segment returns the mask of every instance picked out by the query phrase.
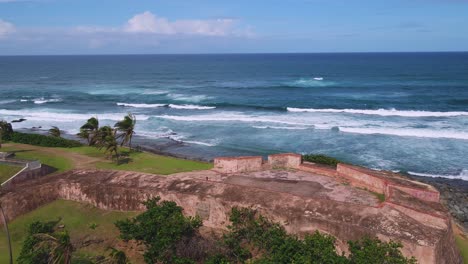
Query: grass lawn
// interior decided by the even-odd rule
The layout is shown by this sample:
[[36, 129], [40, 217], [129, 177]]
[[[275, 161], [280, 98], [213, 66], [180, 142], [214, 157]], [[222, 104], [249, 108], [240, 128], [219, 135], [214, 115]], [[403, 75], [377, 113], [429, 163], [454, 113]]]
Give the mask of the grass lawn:
[[141, 152], [136, 152], [129, 155], [130, 160], [129, 162], [118, 165], [112, 162], [102, 162], [96, 163], [96, 167], [102, 169], [110, 169], [130, 171], [137, 171], [141, 172], [166, 175], [181, 172], [200, 170], [204, 170], [211, 169], [212, 165], [208, 163], [199, 162], [195, 161], [180, 159], [164, 156]]
[[74, 148], [49, 148], [20, 144], [10, 143], [2, 147], [2, 151], [9, 151], [14, 152], [18, 158], [31, 160], [38, 159], [43, 163], [56, 168], [61, 172], [75, 168], [84, 169], [106, 169], [130, 171], [167, 175], [173, 173], [211, 169], [213, 164], [202, 162], [175, 158], [143, 152], [129, 152], [127, 148], [120, 148], [121, 153], [126, 155], [122, 160], [126, 161], [118, 164], [106, 158], [104, 151], [93, 147], [86, 146]]
[[125, 148], [121, 148], [121, 153], [125, 155], [122, 159], [124, 162], [117, 164], [105, 158], [104, 152], [93, 147], [80, 147], [76, 148], [64, 149], [67, 151], [73, 152], [95, 158], [100, 158], [100, 161], [94, 163], [95, 167], [99, 169], [109, 169], [116, 170], [135, 171], [149, 173], [166, 175], [181, 172], [212, 169], [212, 164], [203, 162], [188, 160], [165, 156], [144, 152], [130, 152]]
[[[62, 218], [61, 222], [69, 232], [73, 243], [80, 242], [88, 240], [103, 239], [104, 241], [98, 244], [94, 244], [77, 250], [75, 256], [84, 256], [107, 255], [106, 248], [114, 245], [119, 233], [114, 224], [115, 221], [137, 215], [137, 212], [121, 212], [109, 211], [98, 209], [90, 205], [70, 201], [58, 200], [53, 202], [15, 219], [9, 226], [12, 239], [14, 259], [18, 257], [24, 239], [26, 235], [29, 224], [36, 220], [47, 221], [55, 220]], [[8, 263], [8, 257], [7, 244], [3, 228], [1, 228], [0, 235], [0, 263]], [[97, 227], [94, 229], [90, 228], [93, 224]]]
[[465, 264], [468, 264], [468, 238], [464, 237], [463, 237], [460, 235], [455, 235], [455, 237], [456, 243], [461, 253]]
[[0, 164], [0, 184], [7, 180], [21, 170], [22, 168], [18, 166], [13, 166], [2, 164]]
[[9, 144], [8, 146], [2, 147], [2, 151], [15, 152], [15, 156], [19, 159], [32, 160], [40, 160], [44, 164], [48, 165], [57, 169], [57, 172], [61, 172], [69, 170], [73, 168], [73, 164], [71, 160], [61, 155], [57, 155], [51, 152], [42, 150], [46, 148], [34, 146], [25, 145]]

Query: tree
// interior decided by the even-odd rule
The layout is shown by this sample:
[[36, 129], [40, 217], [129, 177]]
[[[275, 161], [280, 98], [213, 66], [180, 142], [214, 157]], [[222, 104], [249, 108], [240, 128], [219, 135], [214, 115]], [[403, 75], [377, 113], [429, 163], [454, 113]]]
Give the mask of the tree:
[[118, 145], [116, 135], [116, 130], [113, 129], [109, 126], [105, 126], [100, 128], [99, 129], [96, 135], [95, 141], [95, 145], [100, 149], [104, 149], [106, 154], [107, 152], [110, 158], [115, 157], [116, 157], [117, 161], [119, 160]]
[[86, 123], [80, 128], [80, 133], [78, 133], [78, 136], [82, 137], [87, 136], [88, 145], [93, 146], [96, 142], [96, 138], [98, 133], [99, 127], [99, 120], [95, 117], [91, 117], [93, 118], [88, 119]]
[[56, 137], [61, 137], [61, 130], [56, 126], [52, 126], [52, 128], [48, 130], [48, 134], [51, 136]]
[[18, 264], [48, 264], [49, 260], [50, 250], [45, 247], [38, 248], [37, 245], [42, 241], [35, 235], [40, 234], [52, 234], [56, 225], [60, 220], [55, 221], [47, 222], [36, 221], [30, 224], [28, 228], [28, 232], [26, 238], [23, 243], [22, 250], [21, 248], [20, 254], [17, 260]]
[[415, 257], [410, 258], [406, 258], [401, 254], [400, 247], [401, 249], [403, 244], [392, 241], [388, 242], [383, 242], [376, 238], [364, 237], [363, 239], [356, 241], [350, 241], [348, 242], [350, 253], [349, 259], [351, 264], [379, 263], [386, 264], [417, 264]]
[[123, 146], [125, 144], [129, 144], [130, 150], [132, 147], [132, 138], [135, 133], [134, 128], [135, 130], [136, 122], [136, 117], [132, 113], [128, 113], [124, 118], [122, 121], [117, 122], [114, 126], [117, 130], [118, 131], [122, 133], [118, 138], [122, 138], [121, 144], [119, 145]]
[[4, 213], [3, 208], [0, 202], [0, 213], [1, 213], [4, 226], [6, 236], [7, 236], [8, 245], [9, 255], [9, 263], [12, 264], [13, 264], [13, 256], [11, 243], [11, 239], [9, 231], [8, 224], [6, 217]]
[[48, 263], [57, 264], [70, 264], [72, 257], [72, 253], [74, 249], [71, 243], [70, 237], [67, 231], [61, 231], [54, 234], [50, 234], [42, 233], [36, 234], [33, 236], [39, 239], [39, 243], [36, 244], [35, 249], [39, 250], [45, 248], [49, 251]]
[[13, 130], [11, 124], [5, 121], [0, 121], [0, 149], [2, 146], [2, 142], [3, 138], [10, 136], [13, 132]]
[[193, 263], [193, 260], [178, 255], [177, 248], [177, 244], [185, 239], [189, 239], [195, 235], [202, 224], [201, 220], [197, 217], [185, 217], [182, 212], [184, 210], [174, 202], [170, 201], [160, 201], [159, 196], [144, 202], [147, 210], [141, 214], [130, 220], [117, 221], [116, 225], [120, 232], [120, 236], [124, 241], [135, 240], [144, 244], [147, 248], [144, 257], [146, 263], [189, 263]]
[[111, 264], [125, 264], [129, 263], [129, 261], [126, 255], [123, 251], [114, 248], [110, 248], [111, 252], [110, 251], [109, 256], [107, 259], [106, 263]]

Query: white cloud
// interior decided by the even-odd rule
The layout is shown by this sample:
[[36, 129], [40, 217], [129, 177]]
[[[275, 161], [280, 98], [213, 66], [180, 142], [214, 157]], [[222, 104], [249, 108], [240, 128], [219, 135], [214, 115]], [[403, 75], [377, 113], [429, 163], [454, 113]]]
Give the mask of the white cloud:
[[128, 21], [123, 27], [123, 32], [138, 33], [148, 33], [168, 35], [180, 34], [191, 35], [214, 36], [223, 36], [230, 35], [235, 33], [235, 20], [231, 19], [196, 20], [182, 20], [170, 21], [166, 18], [157, 16], [148, 11], [136, 15], [130, 19]]
[[8, 22], [1, 19], [0, 20], [0, 38], [7, 35], [7, 34], [11, 33], [15, 31], [15, 26], [11, 23]]

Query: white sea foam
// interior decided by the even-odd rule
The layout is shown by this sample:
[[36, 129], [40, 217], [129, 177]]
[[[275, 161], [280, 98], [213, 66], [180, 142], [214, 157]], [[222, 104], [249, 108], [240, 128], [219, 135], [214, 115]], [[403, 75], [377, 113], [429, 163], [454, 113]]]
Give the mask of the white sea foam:
[[[25, 118], [29, 121], [48, 121], [69, 122], [73, 122], [82, 120], [86, 120], [93, 116], [97, 117], [101, 120], [108, 120], [117, 121], [122, 119], [125, 113], [89, 113], [83, 114], [64, 112], [58, 112], [51, 109], [35, 110], [10, 110], [0, 109], [0, 115]], [[137, 120], [147, 120], [150, 116], [142, 115], [136, 115]]]
[[199, 110], [207, 110], [214, 109], [217, 107], [206, 106], [194, 105], [186, 104], [182, 105], [172, 104], [141, 104], [121, 103], [117, 103], [118, 106], [130, 107], [137, 108], [152, 108], [167, 107], [175, 109]]
[[168, 106], [171, 108], [177, 109], [181, 109], [198, 110], [206, 110], [215, 109], [216, 107], [207, 106], [191, 105], [187, 104], [183, 105], [169, 104]]
[[436, 178], [439, 177], [453, 179], [461, 179], [467, 181], [468, 181], [468, 169], [464, 169], [457, 175], [441, 175], [435, 174], [421, 173], [408, 171], [409, 174], [417, 176], [430, 177]]
[[21, 99], [20, 102], [27, 102], [31, 100], [25, 99]]
[[164, 91], [151, 90], [147, 89], [149, 90], [145, 90], [143, 93], [143, 94], [148, 95], [161, 95], [169, 93], [169, 91], [162, 90]]
[[256, 116], [251, 116], [242, 114], [234, 113], [215, 113], [217, 114], [203, 115], [191, 115], [185, 116], [165, 115], [155, 116], [159, 118], [174, 120], [179, 121], [202, 121], [225, 122], [232, 122], [236, 121], [241, 122], [257, 122], [272, 123], [292, 125], [300, 125], [307, 126], [308, 124], [297, 122], [292, 122], [275, 118], [271, 118]]
[[42, 104], [54, 102], [60, 102], [63, 100], [59, 99], [50, 99], [38, 98], [33, 100], [34, 104]]
[[315, 113], [313, 112], [322, 113], [342, 113], [361, 114], [368, 115], [391, 116], [416, 117], [441, 117], [464, 116], [468, 116], [468, 112], [464, 112], [460, 111], [456, 112], [443, 112], [421, 111], [404, 110], [388, 109], [369, 110], [361, 109], [324, 109], [302, 108], [298, 108], [288, 107], [286, 111], [293, 112], [310, 112]]
[[217, 145], [218, 144], [210, 143], [203, 142], [197, 141], [192, 141], [186, 140], [184, 141], [183, 139], [183, 142], [191, 144], [201, 145], [205, 146], [209, 146], [212, 147]]
[[16, 100], [0, 100], [0, 104], [7, 104], [16, 102]]
[[299, 127], [283, 126], [252, 126], [253, 128], [264, 129], [276, 129], [293, 130], [305, 130], [310, 128], [308, 127]]
[[324, 82], [323, 77], [315, 77], [313, 78], [302, 78], [292, 82], [286, 84], [290, 86], [291, 86], [307, 88], [308, 87], [323, 87], [332, 86], [336, 84], [337, 83], [329, 81], [325, 81]]
[[197, 103], [198, 102], [210, 99], [212, 99], [212, 97], [204, 95], [193, 95], [177, 94], [173, 94], [171, 93], [167, 95], [167, 96], [174, 100], [180, 101], [193, 102]]
[[375, 128], [353, 127], [339, 127], [339, 131], [344, 132], [350, 133], [365, 134], [379, 134], [399, 136], [415, 137], [430, 138], [438, 138], [459, 139], [468, 140], [468, 133], [464, 132], [445, 130], [416, 129], [394, 128]]
[[118, 106], [130, 107], [139, 108], [154, 108], [163, 107], [167, 105], [165, 104], [139, 104], [121, 103], [117, 103]]

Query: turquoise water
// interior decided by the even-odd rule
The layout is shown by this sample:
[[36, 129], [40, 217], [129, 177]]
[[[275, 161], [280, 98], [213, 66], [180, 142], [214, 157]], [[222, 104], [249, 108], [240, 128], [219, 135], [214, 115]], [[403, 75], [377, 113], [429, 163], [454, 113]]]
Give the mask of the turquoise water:
[[92, 115], [97, 116], [103, 124], [113, 124], [129, 111], [137, 115], [139, 143], [172, 153], [208, 159], [220, 155], [264, 155], [278, 152], [321, 153], [331, 155], [346, 161], [379, 169], [407, 171], [428, 176], [440, 175], [468, 180], [468, 53], [359, 53], [353, 54], [268, 54], [246, 55], [161, 55], [109, 56], [44, 56], [0, 57], [0, 119], [12, 120], [22, 118], [28, 119], [21, 123], [14, 123], [15, 129], [41, 126], [44, 130], [55, 124], [72, 135], [76, 133], [83, 122]]

